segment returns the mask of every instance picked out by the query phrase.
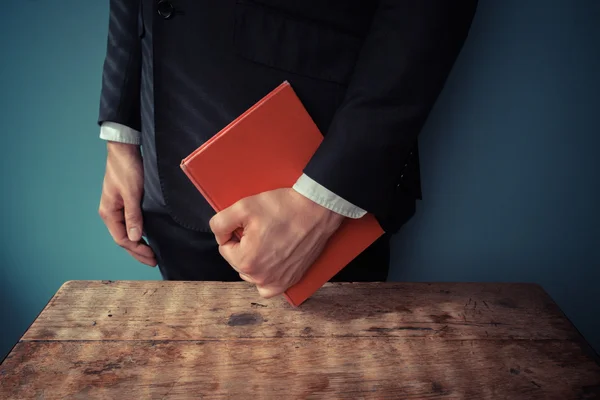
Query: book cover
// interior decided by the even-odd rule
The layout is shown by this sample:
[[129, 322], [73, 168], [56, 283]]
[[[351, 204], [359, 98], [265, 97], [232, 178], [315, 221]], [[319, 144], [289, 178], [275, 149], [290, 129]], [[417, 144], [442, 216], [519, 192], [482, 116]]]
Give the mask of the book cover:
[[[217, 213], [243, 198], [279, 188], [291, 188], [299, 177], [322, 141], [323, 136], [288, 82], [284, 82], [197, 149], [181, 162], [181, 167], [184, 172]], [[346, 218], [340, 227], [330, 238], [323, 252], [309, 268], [303, 278], [284, 293], [285, 298], [294, 307], [299, 306], [385, 232], [372, 214], [368, 214], [359, 219]], [[239, 238], [242, 233], [238, 230], [236, 234]]]

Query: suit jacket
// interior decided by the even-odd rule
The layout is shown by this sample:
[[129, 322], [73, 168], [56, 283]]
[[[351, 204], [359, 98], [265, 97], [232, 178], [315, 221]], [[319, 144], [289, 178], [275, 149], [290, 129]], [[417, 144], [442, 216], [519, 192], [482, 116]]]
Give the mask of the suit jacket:
[[284, 0], [111, 0], [108, 44], [103, 74], [99, 122], [110, 121], [124, 124], [142, 132], [143, 151], [156, 158], [157, 177], [167, 209], [176, 221], [190, 229], [205, 230], [214, 211], [180, 170], [180, 161], [284, 80], [289, 81], [325, 137], [322, 144], [305, 169], [306, 174], [336, 194], [375, 215], [387, 232], [394, 233], [414, 212], [415, 202], [421, 195], [417, 137], [466, 39], [477, 4], [477, 0], [309, 0], [292, 2]]

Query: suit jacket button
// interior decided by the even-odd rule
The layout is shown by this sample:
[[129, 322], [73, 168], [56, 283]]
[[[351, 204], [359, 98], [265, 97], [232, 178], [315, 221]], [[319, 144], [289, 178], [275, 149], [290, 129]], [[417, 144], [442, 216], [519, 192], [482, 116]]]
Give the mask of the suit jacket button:
[[159, 15], [165, 19], [168, 19], [172, 17], [174, 13], [174, 8], [173, 4], [169, 1], [165, 0], [160, 0], [157, 5], [157, 10]]

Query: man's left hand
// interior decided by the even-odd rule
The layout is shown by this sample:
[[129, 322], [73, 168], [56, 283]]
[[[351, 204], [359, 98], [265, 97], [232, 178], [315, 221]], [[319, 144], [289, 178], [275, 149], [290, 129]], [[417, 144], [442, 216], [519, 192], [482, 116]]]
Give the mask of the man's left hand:
[[[289, 188], [285, 188], [265, 192], [245, 198], [218, 213], [210, 221], [210, 226], [216, 238], [220, 253], [245, 281], [255, 284], [261, 297], [268, 298], [281, 294], [291, 286], [298, 282], [323, 250], [330, 236], [339, 228], [345, 217], [318, 204]], [[243, 234], [239, 242], [232, 234], [237, 228], [243, 228]]]

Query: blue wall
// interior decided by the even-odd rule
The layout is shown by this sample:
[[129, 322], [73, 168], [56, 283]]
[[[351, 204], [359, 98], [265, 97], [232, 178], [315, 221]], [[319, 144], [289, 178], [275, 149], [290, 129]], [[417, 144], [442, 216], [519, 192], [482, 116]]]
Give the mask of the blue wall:
[[[461, 281], [531, 281], [541, 283], [591, 343], [600, 351], [600, 301], [597, 296], [600, 277], [600, 138], [600, 2], [595, 0], [531, 1], [526, 2], [482, 0], [470, 38], [421, 138], [424, 199], [416, 216], [394, 240], [393, 280]], [[137, 263], [113, 244], [97, 213], [106, 152], [95, 125], [107, 28], [108, 1], [63, 0], [60, 4], [45, 0], [1, 1], [4, 19], [0, 27], [0, 127], [2, 140], [0, 170], [0, 359], [8, 351], [63, 282], [72, 279], [159, 279], [158, 271]]]

